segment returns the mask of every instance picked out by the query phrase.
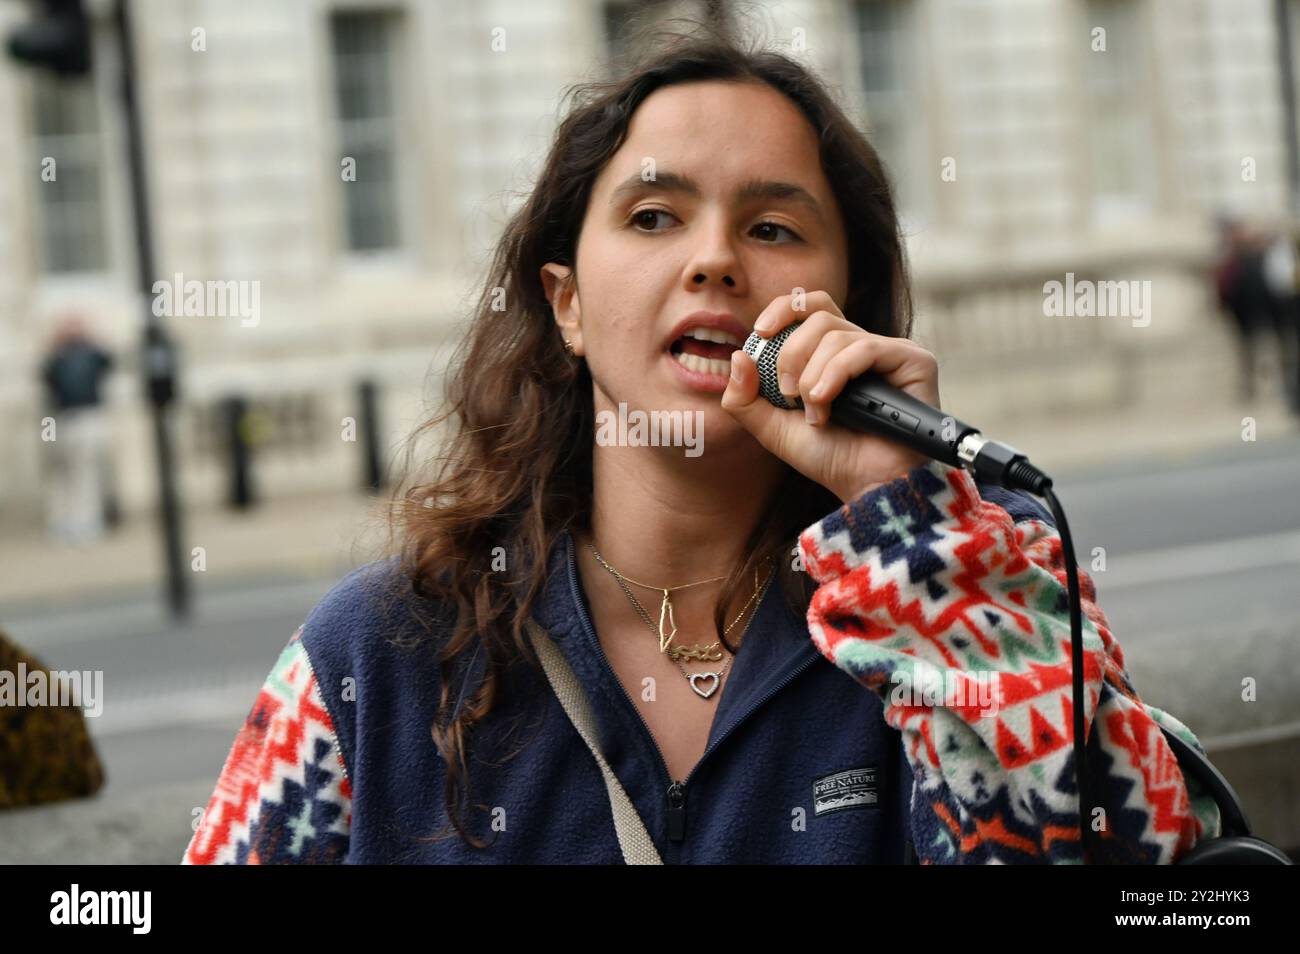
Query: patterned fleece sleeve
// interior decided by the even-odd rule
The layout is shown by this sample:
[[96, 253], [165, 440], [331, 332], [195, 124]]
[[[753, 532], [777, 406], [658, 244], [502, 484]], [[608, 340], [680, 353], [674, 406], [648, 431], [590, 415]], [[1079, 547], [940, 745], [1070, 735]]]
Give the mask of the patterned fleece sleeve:
[[331, 721], [301, 638], [301, 626], [291, 637], [269, 675], [234, 742], [199, 825], [184, 854], [182, 864], [342, 863], [348, 851], [351, 814], [351, 786]]
[[[910, 834], [922, 864], [1023, 863], [1081, 863], [1074, 765], [1070, 633], [1066, 576], [1061, 540], [1052, 524], [1034, 515], [1018, 520], [1002, 507], [982, 498], [969, 472], [933, 461], [855, 498], [800, 534], [799, 546], [805, 567], [819, 585], [808, 610], [809, 634], [827, 659], [882, 697], [886, 722], [900, 732], [914, 779]], [[1183, 723], [1140, 700], [1125, 671], [1123, 653], [1097, 603], [1094, 582], [1079, 568], [1083, 622], [1087, 761], [1103, 858], [1089, 860], [1119, 863], [1174, 863], [1201, 839], [1220, 834], [1219, 808], [1194, 780], [1186, 782], [1160, 725], [1205, 751]]]

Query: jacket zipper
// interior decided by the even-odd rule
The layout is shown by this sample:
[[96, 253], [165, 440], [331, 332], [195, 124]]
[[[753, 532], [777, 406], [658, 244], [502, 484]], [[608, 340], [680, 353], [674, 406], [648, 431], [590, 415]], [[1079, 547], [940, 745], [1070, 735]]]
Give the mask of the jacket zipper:
[[[677, 844], [685, 840], [687, 786], [711, 752], [715, 750], [735, 728], [798, 676], [817, 661], [819, 654], [813, 654], [806, 661], [752, 705], [707, 747], [684, 781], [673, 780], [658, 745], [642, 715], [613, 670], [598, 638], [594, 639], [601, 659], [609, 675], [622, 692], [638, 719], [657, 756], [661, 778], [669, 781], [666, 791], [669, 840]], [[595, 637], [594, 629], [583, 605], [580, 594], [574, 592], [575, 604], [588, 633]], [[569, 545], [570, 582], [577, 580], [576, 559], [570, 538]]]

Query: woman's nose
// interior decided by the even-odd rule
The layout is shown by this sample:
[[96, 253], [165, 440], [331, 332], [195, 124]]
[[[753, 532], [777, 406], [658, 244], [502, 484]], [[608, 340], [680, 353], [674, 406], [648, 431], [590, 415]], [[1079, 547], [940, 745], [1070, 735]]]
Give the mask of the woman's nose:
[[727, 232], [727, 223], [715, 223], [702, 230], [699, 245], [694, 252], [688, 271], [693, 284], [698, 285], [709, 281], [718, 282], [730, 288], [736, 288], [741, 277], [740, 266], [731, 237]]

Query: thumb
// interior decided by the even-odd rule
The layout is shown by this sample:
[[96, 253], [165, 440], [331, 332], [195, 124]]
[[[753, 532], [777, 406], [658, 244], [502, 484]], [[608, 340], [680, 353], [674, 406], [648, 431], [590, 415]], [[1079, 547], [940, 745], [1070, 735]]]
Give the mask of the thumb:
[[741, 350], [732, 353], [730, 379], [721, 399], [721, 407], [729, 413], [758, 439], [769, 450], [775, 452], [781, 442], [780, 435], [788, 424], [782, 411], [759, 395], [758, 372], [752, 358]]

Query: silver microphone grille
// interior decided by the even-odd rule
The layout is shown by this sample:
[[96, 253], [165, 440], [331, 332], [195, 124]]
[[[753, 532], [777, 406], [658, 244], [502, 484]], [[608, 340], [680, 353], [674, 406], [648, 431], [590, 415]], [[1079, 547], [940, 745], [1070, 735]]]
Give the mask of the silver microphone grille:
[[803, 322], [796, 322], [783, 328], [769, 338], [764, 338], [756, 332], [750, 334], [742, 349], [755, 363], [759, 376], [759, 395], [777, 407], [785, 409], [802, 409], [803, 403], [797, 396], [792, 404], [780, 390], [776, 362], [781, 348], [785, 341]]

